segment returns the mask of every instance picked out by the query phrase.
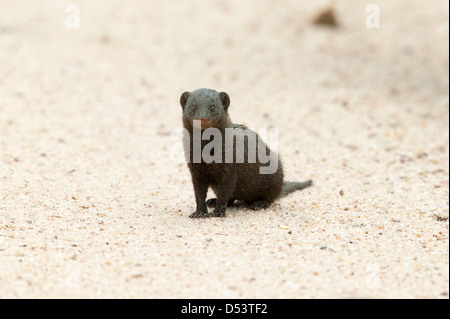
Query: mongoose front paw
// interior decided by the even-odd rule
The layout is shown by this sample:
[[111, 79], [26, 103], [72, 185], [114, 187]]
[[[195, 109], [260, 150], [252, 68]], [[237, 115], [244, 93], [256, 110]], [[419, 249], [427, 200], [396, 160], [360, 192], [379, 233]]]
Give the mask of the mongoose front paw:
[[203, 218], [208, 217], [208, 212], [200, 211], [196, 211], [190, 215], [189, 218]]

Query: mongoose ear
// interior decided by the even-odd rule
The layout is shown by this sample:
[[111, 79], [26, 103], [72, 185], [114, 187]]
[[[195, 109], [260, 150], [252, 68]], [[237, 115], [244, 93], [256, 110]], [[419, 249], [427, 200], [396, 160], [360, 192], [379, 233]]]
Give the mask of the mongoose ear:
[[187, 91], [183, 93], [180, 98], [180, 103], [184, 111], [184, 107], [190, 95], [190, 92], [187, 92]]
[[227, 93], [223, 92], [220, 92], [219, 95], [223, 105], [224, 109], [227, 111], [230, 104], [230, 99]]

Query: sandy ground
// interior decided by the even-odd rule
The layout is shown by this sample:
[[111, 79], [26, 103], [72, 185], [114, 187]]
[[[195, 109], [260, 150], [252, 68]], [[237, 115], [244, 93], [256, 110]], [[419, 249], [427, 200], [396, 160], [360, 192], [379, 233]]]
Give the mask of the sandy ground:
[[[80, 8], [80, 29], [66, 28], [65, 1], [0, 1], [0, 14], [0, 297], [46, 298], [50, 297], [237, 298], [449, 298], [449, 37], [449, 9], [447, 1], [379, 1], [381, 29], [370, 29], [365, 26], [367, 3], [359, 1], [334, 2], [339, 28], [316, 27], [310, 21], [333, 1], [111, 1], [72, 1]], [[314, 179], [315, 186], [282, 199], [268, 209], [256, 213], [243, 208], [230, 208], [225, 219], [189, 220], [195, 205], [189, 172], [185, 164], [175, 161], [173, 129], [181, 127], [180, 93], [205, 86], [230, 93], [230, 113], [234, 122], [257, 128], [274, 127], [279, 129], [279, 147], [288, 180]]]

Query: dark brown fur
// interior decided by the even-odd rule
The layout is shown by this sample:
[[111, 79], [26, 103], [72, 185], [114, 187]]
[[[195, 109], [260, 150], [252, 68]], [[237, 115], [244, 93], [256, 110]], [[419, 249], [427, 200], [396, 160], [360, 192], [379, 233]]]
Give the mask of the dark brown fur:
[[[194, 131], [193, 120], [202, 119], [201, 130], [211, 127], [220, 129], [222, 138], [222, 160], [225, 159], [225, 128], [233, 128], [233, 145], [236, 145], [236, 136], [250, 135], [257, 139], [259, 144], [266, 148], [266, 155], [277, 156], [274, 152], [270, 153], [270, 150], [257, 134], [244, 126], [233, 124], [229, 118], [228, 111], [230, 100], [227, 94], [223, 92], [219, 93], [213, 90], [201, 89], [191, 92], [184, 92], [179, 100], [183, 110], [183, 124], [189, 135], [185, 139], [184, 143], [186, 154], [191, 154], [187, 159], [192, 178], [197, 206], [196, 211], [190, 215], [191, 218], [208, 217], [224, 217], [227, 205], [231, 205], [235, 200], [244, 201], [254, 210], [264, 209], [270, 206], [276, 199], [293, 191], [305, 188], [313, 184], [310, 180], [304, 183], [292, 182], [285, 182], [281, 160], [275, 156], [270, 160], [278, 160], [277, 170], [272, 174], [260, 174], [260, 167], [270, 165], [261, 163], [257, 155], [255, 163], [248, 163], [248, 141], [244, 138], [245, 152], [244, 163], [233, 162], [228, 164], [223, 160], [219, 163], [206, 163], [202, 157], [200, 163], [193, 163], [193, 137]], [[207, 190], [210, 186], [218, 198], [206, 200]], [[201, 150], [210, 140], [202, 140], [201, 145]], [[213, 213], [208, 213], [207, 206], [215, 207]], [[236, 150], [233, 146], [233, 159], [236, 159]]]

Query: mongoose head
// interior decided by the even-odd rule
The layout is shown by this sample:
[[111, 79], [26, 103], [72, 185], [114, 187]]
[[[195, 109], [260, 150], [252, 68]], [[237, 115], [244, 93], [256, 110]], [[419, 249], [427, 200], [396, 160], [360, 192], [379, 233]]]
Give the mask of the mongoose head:
[[186, 128], [192, 128], [194, 124], [193, 121], [196, 120], [200, 121], [202, 130], [212, 127], [219, 128], [226, 128], [229, 122], [228, 109], [230, 103], [230, 99], [227, 93], [223, 92], [218, 93], [217, 91], [209, 89], [198, 89], [192, 92], [185, 92], [180, 96], [180, 101], [183, 111], [183, 123]]

